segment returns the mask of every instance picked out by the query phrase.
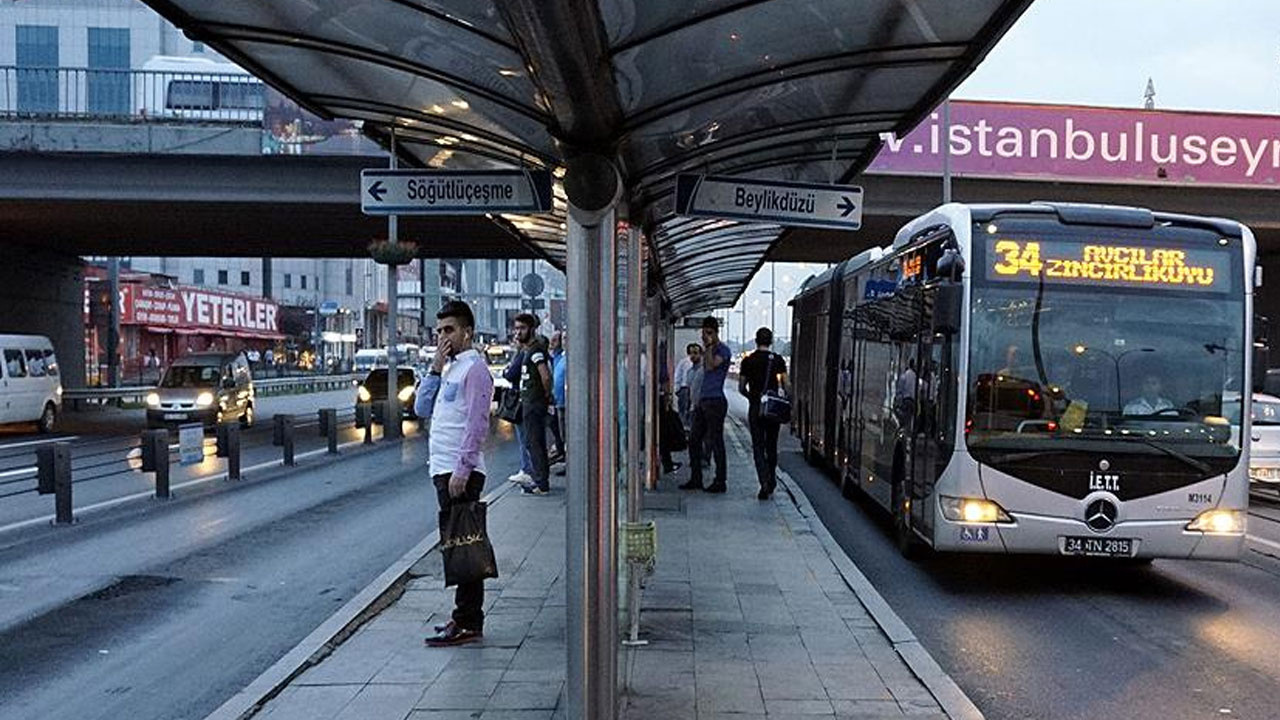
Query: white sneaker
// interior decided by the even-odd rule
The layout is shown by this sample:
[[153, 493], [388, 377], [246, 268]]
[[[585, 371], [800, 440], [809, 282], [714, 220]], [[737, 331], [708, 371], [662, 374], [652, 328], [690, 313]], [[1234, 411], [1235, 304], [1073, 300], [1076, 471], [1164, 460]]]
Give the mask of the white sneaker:
[[508, 481], [514, 483], [519, 484], [531, 482], [533, 477], [522, 470], [508, 477]]

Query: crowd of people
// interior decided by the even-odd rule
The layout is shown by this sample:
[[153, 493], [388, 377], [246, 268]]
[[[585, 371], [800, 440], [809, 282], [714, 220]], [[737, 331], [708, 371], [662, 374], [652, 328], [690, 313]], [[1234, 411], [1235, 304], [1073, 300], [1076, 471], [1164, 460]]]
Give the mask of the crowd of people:
[[[441, 510], [446, 512], [458, 504], [479, 502], [487, 472], [482, 450], [488, 433], [493, 380], [480, 353], [473, 347], [476, 321], [466, 302], [450, 301], [437, 314], [438, 351], [416, 391], [415, 412], [430, 423], [429, 466]], [[548, 495], [551, 472], [563, 476], [566, 457], [565, 396], [567, 334], [555, 331], [549, 338], [538, 332], [540, 321], [534, 314], [523, 313], [515, 317], [512, 337], [516, 352], [502, 374], [519, 398], [519, 420], [515, 427], [521, 454], [520, 468], [508, 478], [530, 496]], [[679, 488], [724, 494], [728, 481], [723, 429], [729, 403], [724, 388], [732, 358], [731, 350], [719, 338], [719, 322], [708, 316], [701, 325], [701, 344], [691, 343], [675, 370], [672, 386], [679, 409], [675, 421], [680, 438], [688, 431], [689, 477]], [[771, 350], [774, 334], [766, 327], [756, 331], [756, 350], [741, 362], [738, 391], [746, 397], [760, 499], [768, 499], [776, 486], [777, 444], [780, 425], [760, 412], [763, 395], [786, 392], [786, 362]], [[457, 584], [452, 619], [435, 627], [436, 634], [425, 639], [428, 645], [445, 647], [474, 642], [483, 637], [484, 580]], [[665, 472], [673, 472], [683, 465], [672, 459], [670, 447], [660, 447]], [[714, 462], [713, 480], [704, 486], [703, 477]], [[667, 374], [660, 368], [659, 383], [665, 386]], [[663, 386], [663, 403], [671, 402]], [[659, 435], [670, 435], [670, 426]]]

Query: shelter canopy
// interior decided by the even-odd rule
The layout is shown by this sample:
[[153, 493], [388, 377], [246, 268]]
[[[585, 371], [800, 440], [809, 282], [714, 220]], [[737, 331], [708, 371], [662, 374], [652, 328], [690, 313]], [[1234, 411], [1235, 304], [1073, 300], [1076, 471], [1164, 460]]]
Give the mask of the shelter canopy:
[[[401, 156], [410, 165], [464, 169], [527, 167], [560, 168], [569, 154], [590, 150], [614, 158], [624, 179], [629, 218], [647, 230], [668, 299], [677, 315], [702, 311], [733, 302], [784, 230], [775, 225], [685, 219], [674, 216], [674, 180], [679, 172], [698, 172], [804, 182], [847, 181], [869, 163], [879, 147], [878, 133], [907, 131], [969, 73], [1032, 0], [238, 0], [144, 0], [196, 39], [203, 40], [318, 114], [364, 120], [366, 133], [385, 143], [389, 127], [395, 127]], [[554, 216], [507, 216], [501, 221], [532, 249], [563, 266], [565, 195], [558, 189]], [[459, 236], [454, 254], [466, 254], [466, 238]]]

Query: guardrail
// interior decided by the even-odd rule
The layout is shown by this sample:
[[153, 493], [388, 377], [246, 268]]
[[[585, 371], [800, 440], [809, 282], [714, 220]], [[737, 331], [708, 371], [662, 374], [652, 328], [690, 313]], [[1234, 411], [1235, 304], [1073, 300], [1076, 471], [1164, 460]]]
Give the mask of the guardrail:
[[[300, 376], [254, 380], [255, 395], [263, 397], [311, 392], [318, 392], [348, 388], [361, 378], [362, 374]], [[145, 403], [146, 395], [156, 390], [156, 386], [134, 386], [118, 388], [89, 388], [64, 390], [63, 402], [70, 405], [73, 410], [78, 410], [87, 405], [98, 404]]]
[[0, 118], [106, 119], [138, 121], [223, 123], [262, 125], [265, 102], [265, 84], [249, 74], [88, 68], [0, 66]]

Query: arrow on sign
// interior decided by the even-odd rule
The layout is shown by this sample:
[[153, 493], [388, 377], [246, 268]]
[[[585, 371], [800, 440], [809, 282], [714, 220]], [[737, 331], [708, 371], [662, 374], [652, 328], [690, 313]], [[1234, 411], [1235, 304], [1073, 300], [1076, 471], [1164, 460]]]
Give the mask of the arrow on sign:
[[842, 210], [841, 217], [848, 217], [856, 208], [856, 204], [849, 198], [842, 195], [841, 200], [837, 205], [837, 209]]
[[386, 187], [384, 187], [382, 181], [378, 179], [368, 190], [369, 194], [373, 197], [375, 201], [381, 201], [384, 194], [388, 191]]

